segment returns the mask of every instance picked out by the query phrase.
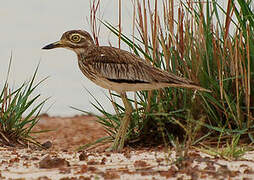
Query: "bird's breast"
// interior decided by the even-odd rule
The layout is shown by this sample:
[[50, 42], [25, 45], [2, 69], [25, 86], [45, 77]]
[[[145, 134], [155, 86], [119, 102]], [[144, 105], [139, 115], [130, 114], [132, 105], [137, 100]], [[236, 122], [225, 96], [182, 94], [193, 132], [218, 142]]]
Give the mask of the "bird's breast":
[[84, 75], [89, 79], [93, 81], [95, 80], [97, 75], [96, 76], [96, 72], [95, 72], [90, 68], [88, 68], [90, 67], [86, 65], [82, 62], [84, 61], [79, 60], [78, 63], [79, 68]]

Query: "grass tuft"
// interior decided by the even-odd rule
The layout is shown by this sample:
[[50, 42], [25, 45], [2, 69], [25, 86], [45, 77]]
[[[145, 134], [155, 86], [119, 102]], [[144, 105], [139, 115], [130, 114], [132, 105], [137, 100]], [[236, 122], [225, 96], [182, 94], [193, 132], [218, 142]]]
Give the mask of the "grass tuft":
[[35, 84], [35, 79], [37, 74], [38, 66], [36, 68], [30, 81], [22, 84], [18, 88], [14, 89], [9, 88], [8, 80], [8, 76], [10, 72], [11, 60], [10, 61], [9, 68], [7, 77], [3, 87], [0, 94], [0, 144], [4, 145], [13, 146], [19, 145], [26, 146], [30, 143], [37, 144], [35, 145], [40, 145], [31, 135], [33, 127], [38, 123], [39, 119], [39, 115], [47, 99], [46, 99], [41, 102], [37, 103], [40, 94], [35, 96], [32, 94], [35, 90], [42, 82], [46, 80], [46, 78], [42, 80]]

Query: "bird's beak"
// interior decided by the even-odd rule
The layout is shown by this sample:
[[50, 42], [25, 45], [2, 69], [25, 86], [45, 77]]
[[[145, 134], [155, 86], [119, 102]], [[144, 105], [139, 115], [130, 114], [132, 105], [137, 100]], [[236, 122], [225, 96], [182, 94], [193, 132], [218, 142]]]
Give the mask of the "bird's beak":
[[55, 48], [64, 47], [64, 45], [61, 40], [56, 42], [55, 42], [45, 46], [46, 47], [41, 48], [44, 49], [51, 49]]

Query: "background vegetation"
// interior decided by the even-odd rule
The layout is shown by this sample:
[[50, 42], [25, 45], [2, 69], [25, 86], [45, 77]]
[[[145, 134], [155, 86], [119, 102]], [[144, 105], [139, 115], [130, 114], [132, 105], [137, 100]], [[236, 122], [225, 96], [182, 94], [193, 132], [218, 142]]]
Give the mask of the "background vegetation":
[[[97, 22], [98, 12], [100, 1], [93, 0], [91, 4], [91, 14], [90, 18], [93, 35], [98, 44], [99, 24], [102, 23], [119, 38], [119, 48], [122, 41], [136, 54], [140, 56], [153, 65], [162, 69], [190, 79], [205, 88], [210, 89], [212, 93], [200, 92], [178, 88], [166, 88], [158, 90], [136, 92], [133, 99], [129, 99], [135, 107], [135, 111], [132, 115], [133, 120], [128, 130], [128, 144], [150, 145], [164, 142], [166, 146], [169, 142], [177, 147], [181, 139], [185, 146], [197, 144], [207, 147], [224, 145], [229, 146], [236, 146], [240, 141], [251, 144], [254, 140], [253, 136], [254, 92], [253, 84], [254, 80], [254, 5], [253, 1], [227, 0], [227, 8], [223, 9], [217, 0], [203, 1], [199, 0], [195, 1], [189, 0], [179, 2], [177, 12], [175, 8], [175, 0], [163, 1], [162, 5], [163, 9], [158, 10], [158, 0], [150, 1], [144, 0], [133, 1], [133, 34], [127, 35], [122, 33], [121, 24], [121, 0], [119, 0], [119, 23], [118, 28], [101, 19]], [[108, 114], [95, 96], [94, 106], [105, 116], [99, 117], [99, 122], [104, 126], [110, 137], [114, 137], [124, 113], [124, 108], [113, 100], [119, 95], [110, 93], [109, 98], [115, 108], [116, 114]], [[104, 138], [97, 141], [105, 140], [111, 138]], [[134, 34], [137, 29], [138, 35]]]

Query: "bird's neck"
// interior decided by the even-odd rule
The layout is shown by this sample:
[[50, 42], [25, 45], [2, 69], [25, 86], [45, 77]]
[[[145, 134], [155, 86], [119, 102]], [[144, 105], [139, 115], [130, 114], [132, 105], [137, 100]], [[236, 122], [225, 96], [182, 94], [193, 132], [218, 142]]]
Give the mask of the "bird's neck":
[[93, 50], [93, 46], [89, 45], [91, 46], [82, 47], [78, 48], [75, 48], [74, 50], [78, 57], [78, 60], [84, 60], [89, 53], [92, 48]]

